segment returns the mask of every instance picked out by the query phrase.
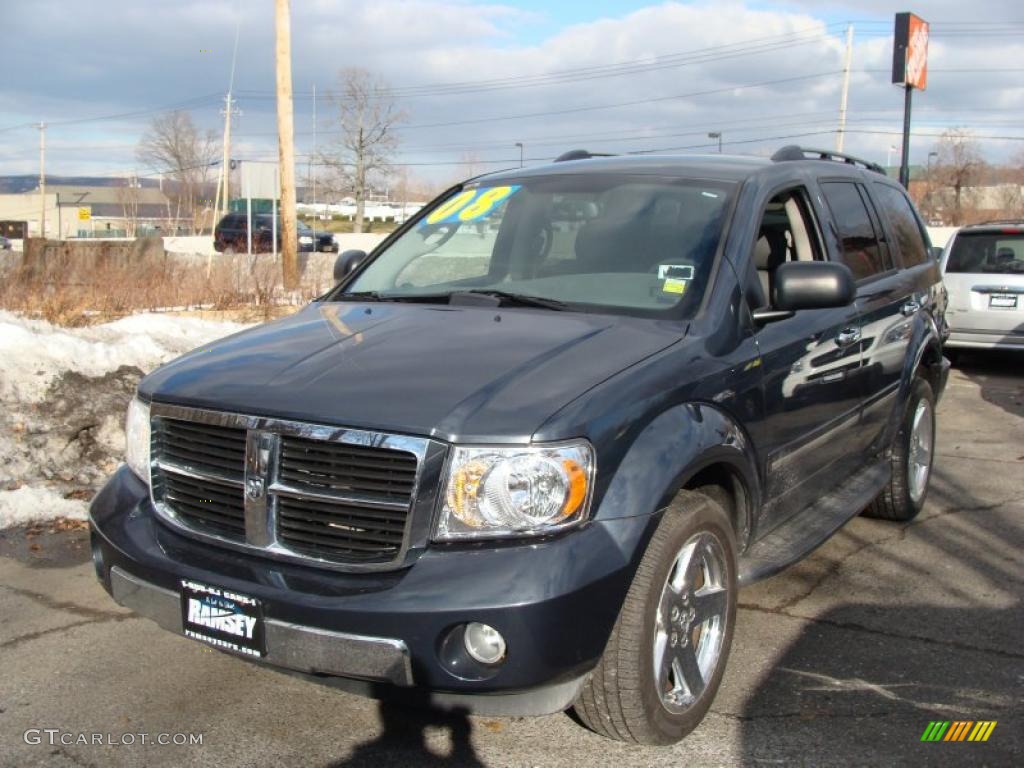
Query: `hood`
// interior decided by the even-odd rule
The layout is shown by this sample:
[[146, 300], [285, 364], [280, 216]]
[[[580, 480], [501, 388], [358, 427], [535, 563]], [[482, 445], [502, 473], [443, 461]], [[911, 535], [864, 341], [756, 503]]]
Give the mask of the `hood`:
[[336, 425], [437, 437], [443, 440], [524, 441], [551, 415], [584, 392], [627, 367], [683, 338], [685, 325], [646, 319], [529, 309], [389, 303], [314, 303], [296, 315], [239, 333], [192, 352], [156, 370], [139, 384], [142, 397], [167, 403]]

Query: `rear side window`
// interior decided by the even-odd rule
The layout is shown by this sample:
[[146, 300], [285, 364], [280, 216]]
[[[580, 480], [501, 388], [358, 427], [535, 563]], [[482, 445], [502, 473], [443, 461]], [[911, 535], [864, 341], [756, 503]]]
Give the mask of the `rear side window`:
[[1024, 275], [1024, 230], [1007, 230], [1003, 232], [981, 232], [975, 233], [962, 231], [957, 235], [949, 254], [945, 272], [950, 273], [1004, 274], [1017, 274]]
[[892, 267], [883, 257], [876, 232], [870, 215], [857, 185], [851, 182], [824, 182], [820, 185], [839, 233], [842, 249], [842, 260], [850, 269], [858, 281], [886, 271]]
[[897, 244], [902, 256], [904, 267], [917, 266], [928, 261], [927, 247], [919, 222], [906, 196], [898, 189], [882, 184], [875, 184], [875, 193], [887, 217]]

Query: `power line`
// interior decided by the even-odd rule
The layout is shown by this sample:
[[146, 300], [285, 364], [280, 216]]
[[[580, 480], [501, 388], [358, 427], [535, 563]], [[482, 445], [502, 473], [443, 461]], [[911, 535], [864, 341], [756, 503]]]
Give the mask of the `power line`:
[[[750, 89], [823, 78], [835, 75], [839, 71], [831, 71], [814, 74], [798, 76], [745, 84], [733, 85], [712, 89], [637, 99], [627, 101], [535, 112], [467, 119], [433, 123], [414, 124], [403, 126], [405, 130], [469, 125], [491, 122], [575, 114], [688, 98], [695, 98]], [[247, 132], [245, 136], [275, 135], [275, 132]], [[306, 135], [310, 132], [300, 132], [296, 135]]]
[[[792, 48], [797, 45], [804, 45], [828, 40], [832, 37], [823, 33], [822, 29], [816, 29], [812, 32], [793, 33], [760, 39], [771, 42], [761, 42], [751, 45], [746, 42], [716, 46], [685, 53], [671, 54], [621, 63], [545, 73], [484, 80], [391, 88], [382, 94], [383, 98], [413, 98], [444, 95], [458, 95], [516, 88], [528, 88], [577, 82], [642, 73], [670, 68], [707, 63]], [[259, 100], [274, 98], [269, 91], [251, 89], [239, 92], [240, 97]], [[301, 93], [295, 95], [308, 98], [311, 94]]]

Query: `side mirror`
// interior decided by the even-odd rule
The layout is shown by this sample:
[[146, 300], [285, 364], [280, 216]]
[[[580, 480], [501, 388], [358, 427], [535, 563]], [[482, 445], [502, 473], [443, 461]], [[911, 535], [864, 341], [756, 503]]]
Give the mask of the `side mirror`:
[[753, 312], [755, 322], [764, 323], [787, 318], [796, 311], [806, 309], [835, 308], [851, 305], [856, 295], [856, 284], [851, 271], [846, 265], [830, 262], [788, 262], [776, 267], [774, 275], [774, 284], [771, 308]]
[[336, 259], [333, 271], [333, 276], [336, 283], [339, 283], [355, 270], [367, 257], [366, 251], [352, 249], [342, 252]]

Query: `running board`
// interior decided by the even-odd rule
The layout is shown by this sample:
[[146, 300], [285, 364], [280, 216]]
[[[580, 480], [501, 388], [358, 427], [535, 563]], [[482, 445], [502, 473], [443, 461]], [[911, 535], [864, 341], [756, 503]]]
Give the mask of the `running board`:
[[883, 460], [862, 470], [833, 492], [803, 510], [772, 531], [748, 549], [739, 559], [739, 584], [746, 585], [771, 576], [803, 558], [822, 544], [851, 519], [859, 514], [882, 490], [891, 477], [891, 466], [888, 460]]

